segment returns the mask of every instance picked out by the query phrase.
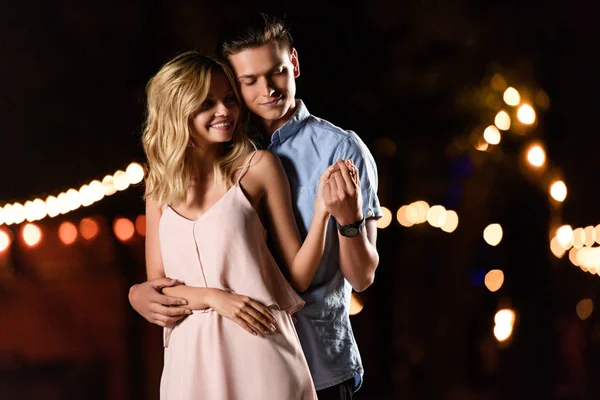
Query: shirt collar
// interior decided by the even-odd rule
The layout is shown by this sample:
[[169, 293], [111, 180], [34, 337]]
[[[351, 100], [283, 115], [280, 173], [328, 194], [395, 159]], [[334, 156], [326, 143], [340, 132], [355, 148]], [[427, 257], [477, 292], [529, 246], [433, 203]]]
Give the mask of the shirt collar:
[[277, 138], [281, 143], [299, 131], [304, 125], [308, 119], [310, 115], [309, 111], [304, 104], [302, 100], [298, 99], [296, 101], [296, 108], [294, 113], [290, 119], [283, 125], [275, 131], [271, 137], [271, 143], [274, 143]]

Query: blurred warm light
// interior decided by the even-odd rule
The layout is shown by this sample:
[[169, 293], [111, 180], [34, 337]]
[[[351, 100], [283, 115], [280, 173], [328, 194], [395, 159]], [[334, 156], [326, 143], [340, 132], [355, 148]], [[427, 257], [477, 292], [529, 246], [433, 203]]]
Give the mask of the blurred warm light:
[[592, 247], [594, 244], [596, 240], [596, 232], [593, 226], [588, 226], [584, 228], [584, 236], [585, 234], [584, 244], [585, 246]]
[[508, 325], [504, 324], [502, 325], [495, 325], [494, 330], [494, 334], [497, 340], [501, 342], [506, 341], [512, 334], [513, 329], [512, 325]]
[[513, 325], [515, 320], [516, 315], [514, 311], [510, 309], [502, 309], [497, 312], [495, 316], [494, 321], [496, 325]]
[[23, 227], [22, 232], [22, 237], [24, 241], [29, 247], [33, 247], [39, 244], [41, 240], [42, 236], [42, 232], [38, 226], [32, 223], [28, 223]]
[[556, 181], [551, 184], [550, 191], [551, 197], [555, 200], [559, 202], [563, 202], [566, 198], [567, 194], [567, 188], [564, 182], [562, 181]]
[[418, 210], [416, 206], [415, 208], [414, 203], [409, 205], [408, 205], [405, 210], [406, 218], [410, 224], [416, 224], [419, 219]]
[[350, 307], [349, 314], [351, 315], [355, 315], [361, 312], [363, 308], [363, 304], [362, 302], [355, 293], [352, 293], [350, 300]]
[[25, 214], [25, 210], [24, 206], [19, 203], [14, 203], [12, 206], [12, 211], [13, 219], [15, 224], [19, 224], [25, 221], [26, 216]]
[[564, 225], [560, 227], [557, 230], [556, 236], [561, 246], [566, 249], [570, 248], [572, 245], [574, 237], [572, 227], [569, 225]]
[[79, 192], [77, 190], [73, 189], [69, 189], [66, 193], [66, 195], [65, 199], [67, 204], [70, 211], [73, 211], [81, 207], [81, 196]]
[[505, 90], [505, 91], [503, 95], [503, 98], [506, 104], [512, 106], [517, 106], [520, 102], [520, 95], [518, 91], [514, 88], [510, 87]]
[[491, 86], [494, 90], [499, 91], [503, 91], [506, 89], [507, 85], [506, 81], [500, 73], [495, 73], [497, 74], [494, 74], [491, 80]]
[[484, 281], [485, 285], [491, 292], [495, 292], [501, 288], [503, 284], [504, 280], [504, 275], [503, 271], [496, 269], [489, 271], [486, 275]]
[[24, 205], [25, 213], [25, 217], [27, 221], [32, 222], [35, 220], [34, 207], [33, 202], [31, 201], [26, 201]]
[[4, 210], [1, 206], [0, 209], [0, 225], [4, 224], [5, 221], [4, 216]]
[[60, 212], [61, 214], [65, 214], [71, 211], [68, 201], [68, 199], [67, 194], [63, 192], [64, 193], [60, 193], [57, 197], [58, 204], [60, 208]]
[[40, 220], [44, 218], [48, 215], [48, 211], [46, 203], [41, 199], [37, 198], [33, 201], [34, 215], [36, 220]]
[[455, 231], [458, 225], [459, 221], [459, 220], [458, 216], [456, 212], [452, 210], [448, 210], [446, 213], [446, 221], [441, 227], [442, 230], [446, 232], [451, 233]]
[[46, 199], [45, 204], [46, 202], [47, 213], [49, 217], [54, 217], [60, 214], [61, 209], [60, 206], [58, 199], [54, 196], [48, 196]]
[[86, 207], [94, 203], [95, 201], [95, 195], [93, 191], [90, 187], [89, 185], [83, 185], [79, 190], [80, 197], [81, 203], [82, 206]]
[[586, 241], [586, 236], [585, 231], [581, 228], [577, 228], [573, 230], [573, 247], [580, 249], [583, 247]]
[[544, 165], [546, 157], [546, 155], [544, 149], [539, 145], [535, 145], [531, 147], [527, 153], [527, 159], [530, 164], [536, 167], [540, 167]]
[[104, 186], [100, 181], [96, 180], [94, 180], [89, 185], [94, 201], [98, 201], [102, 199], [105, 195], [105, 190]]
[[600, 224], [595, 227], [595, 233], [596, 243], [600, 244]]
[[142, 181], [144, 177], [144, 171], [141, 165], [137, 163], [133, 162], [127, 168], [125, 172], [126, 174], [127, 179], [130, 184], [136, 184]]
[[420, 200], [422, 201], [417, 201], [412, 203], [411, 205], [416, 211], [416, 219], [415, 217], [414, 222], [415, 224], [424, 223], [427, 219], [427, 214], [430, 208], [429, 204], [427, 202]]
[[488, 149], [489, 145], [485, 140], [479, 140], [477, 144], [476, 146], [475, 144], [475, 148], [480, 151], [485, 151]]
[[[390, 224], [393, 218], [392, 213], [389, 209], [385, 207], [381, 207], [382, 213], [383, 214], [381, 218], [380, 218], [376, 221], [376, 225], [378, 229], [383, 229], [387, 228]], [[136, 219], [136, 228], [138, 228], [137, 220], [140, 218], [138, 216], [138, 219]], [[138, 231], [139, 233], [139, 228]]]
[[509, 130], [510, 129], [511, 123], [511, 119], [509, 115], [506, 111], [503, 110], [499, 112], [498, 113], [495, 118], [495, 126], [499, 129], [505, 131]]
[[496, 126], [490, 125], [484, 131], [483, 137], [486, 142], [492, 145], [496, 145], [500, 143], [501, 139], [501, 135], [498, 129]]
[[72, 244], [76, 241], [78, 236], [78, 232], [76, 227], [73, 223], [65, 221], [61, 223], [58, 230], [58, 234], [59, 238], [63, 244], [67, 245], [67, 246]]
[[573, 265], [578, 267], [579, 266], [579, 262], [577, 258], [577, 255], [580, 249], [572, 248], [569, 250], [569, 259]]
[[98, 235], [99, 231], [99, 225], [94, 219], [90, 218], [83, 218], [79, 225], [79, 231], [82, 237], [87, 240], [92, 240]]
[[497, 340], [501, 342], [507, 340], [512, 334], [514, 324], [516, 316], [514, 311], [510, 309], [502, 309], [497, 312], [494, 319], [495, 325], [494, 330], [494, 334]]
[[568, 250], [561, 246], [561, 245], [557, 237], [555, 236], [550, 242], [550, 247], [551, 251], [555, 257], [560, 258], [562, 258], [565, 253]]
[[[144, 215], [139, 215], [136, 219], [135, 224], [136, 230], [140, 236], [145, 237], [146, 235], [146, 216]], [[389, 219], [391, 223], [392, 218], [392, 214], [390, 210], [388, 210], [389, 214]], [[384, 216], [380, 220], [384, 218], [386, 214], [384, 211]], [[384, 208], [383, 206], [382, 209]]]
[[9, 247], [11, 243], [11, 237], [4, 229], [0, 229], [0, 253], [6, 251]]
[[[408, 206], [402, 206], [398, 211], [396, 215], [396, 217], [398, 221], [401, 225], [406, 227], [410, 227], [414, 225], [414, 222], [412, 222], [408, 219], [407, 212]], [[416, 210], [414, 210], [414, 206], [413, 209], [416, 216]]]
[[548, 96], [543, 90], [539, 90], [536, 95], [535, 98], [535, 103], [540, 107], [544, 109], [545, 109], [549, 108], [550, 100]]
[[536, 115], [535, 111], [532, 106], [528, 104], [524, 104], [519, 107], [519, 108], [517, 112], [517, 116], [518, 118], [523, 124], [530, 125], [534, 123], [536, 119]]
[[12, 205], [10, 204], [6, 204], [3, 208], [3, 216], [4, 222], [6, 225], [10, 225], [14, 223], [14, 215], [12, 211]]
[[439, 205], [435, 205], [430, 208], [427, 213], [427, 220], [431, 226], [440, 228], [446, 221], [447, 217], [446, 218], [447, 211], [443, 206]]
[[104, 195], [109, 196], [115, 193], [116, 193], [117, 189], [115, 188], [115, 184], [114, 179], [112, 175], [106, 175], [102, 181], [102, 184], [104, 188]]
[[134, 237], [135, 229], [134, 224], [129, 219], [125, 218], [117, 218], [114, 223], [113, 228], [115, 236], [121, 241], [124, 242], [129, 240]]
[[484, 239], [489, 245], [494, 246], [498, 245], [501, 241], [503, 236], [503, 231], [501, 225], [497, 223], [495, 223], [487, 226], [484, 230], [483, 235]]
[[130, 184], [126, 174], [124, 171], [120, 170], [115, 173], [113, 177], [114, 181], [114, 186], [119, 192], [128, 188]]
[[585, 320], [590, 317], [593, 311], [593, 301], [590, 299], [583, 299], [577, 304], [576, 308], [576, 312], [578, 316], [581, 320]]

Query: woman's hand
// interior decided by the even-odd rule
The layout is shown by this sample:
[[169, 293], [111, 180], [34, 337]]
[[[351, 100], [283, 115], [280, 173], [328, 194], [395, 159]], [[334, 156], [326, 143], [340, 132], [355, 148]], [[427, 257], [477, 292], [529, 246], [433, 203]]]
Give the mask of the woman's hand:
[[326, 198], [325, 194], [330, 188], [330, 179], [333, 179], [334, 174], [340, 174], [339, 166], [337, 162], [327, 168], [322, 174], [319, 180], [314, 207], [314, 211], [315, 215], [324, 215], [329, 216], [329, 213], [326, 208]]
[[267, 335], [275, 331], [275, 325], [276, 321], [274, 316], [270, 310], [262, 304], [251, 299], [250, 297], [227, 292], [216, 288], [207, 299], [208, 306], [220, 315], [234, 322], [251, 334], [256, 335], [260, 333]]

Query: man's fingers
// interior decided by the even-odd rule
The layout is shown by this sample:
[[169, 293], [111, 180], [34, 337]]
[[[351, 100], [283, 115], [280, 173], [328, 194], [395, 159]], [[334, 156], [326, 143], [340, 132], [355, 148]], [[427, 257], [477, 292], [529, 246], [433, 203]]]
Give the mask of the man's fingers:
[[187, 305], [188, 303], [186, 299], [177, 297], [161, 294], [158, 296], [160, 296], [157, 300], [157, 302], [163, 305], [168, 306], [174, 306]]
[[177, 280], [169, 278], [158, 278], [147, 282], [158, 291], [166, 287], [170, 287], [179, 285], [181, 283], [177, 281]]
[[169, 317], [182, 316], [193, 314], [191, 310], [183, 307], [176, 307], [160, 306], [156, 308], [154, 312], [165, 317]]

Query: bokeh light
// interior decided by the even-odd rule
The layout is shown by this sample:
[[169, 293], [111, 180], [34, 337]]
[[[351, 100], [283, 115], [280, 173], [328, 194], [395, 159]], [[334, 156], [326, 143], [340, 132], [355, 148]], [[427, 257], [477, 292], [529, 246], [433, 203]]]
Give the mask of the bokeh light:
[[506, 104], [512, 106], [517, 106], [520, 102], [520, 95], [518, 91], [514, 88], [513, 87], [509, 87], [504, 91], [503, 98]]
[[534, 145], [528, 150], [527, 155], [527, 160], [531, 165], [536, 167], [540, 167], [544, 165], [546, 159], [546, 155], [544, 149], [539, 145]]
[[72, 222], [65, 221], [60, 224], [58, 231], [58, 235], [60, 240], [63, 244], [69, 246], [76, 242], [78, 236], [78, 232], [76, 227]]
[[427, 213], [427, 220], [430, 225], [434, 227], [441, 227], [445, 223], [447, 218], [446, 215], [447, 214], [446, 210], [443, 206], [439, 205], [435, 205], [430, 208]]
[[127, 179], [130, 184], [136, 184], [142, 181], [144, 177], [144, 170], [142, 166], [140, 164], [133, 162], [127, 167], [125, 172], [126, 174]]
[[593, 301], [590, 299], [582, 299], [576, 306], [576, 312], [578, 316], [581, 320], [585, 320], [590, 317], [593, 311]]
[[[390, 224], [393, 218], [392, 213], [389, 209], [385, 207], [381, 207], [382, 213], [382, 217], [380, 218], [376, 221], [376, 225], [378, 229], [383, 229], [387, 228]], [[138, 225], [136, 218], [136, 229]]]
[[511, 119], [509, 115], [506, 111], [502, 110], [496, 115], [494, 122], [495, 122], [495, 126], [499, 129], [505, 131], [509, 130], [511, 125]]
[[22, 237], [25, 243], [30, 247], [34, 247], [38, 245], [41, 241], [42, 237], [42, 233], [40, 228], [36, 225], [32, 223], [28, 223], [23, 227], [22, 232]]
[[361, 312], [363, 308], [363, 303], [359, 297], [354, 293], [352, 293], [350, 300], [350, 307], [349, 314], [351, 315], [355, 315]]
[[528, 104], [524, 104], [519, 107], [519, 108], [517, 112], [517, 117], [523, 124], [530, 125], [534, 123], [536, 119], [536, 115], [535, 111], [532, 106]]
[[133, 238], [135, 232], [135, 228], [133, 222], [126, 218], [117, 218], [113, 225], [113, 230], [115, 235], [120, 241], [125, 242]]
[[4, 252], [8, 249], [11, 244], [12, 240], [11, 236], [8, 232], [3, 229], [0, 229], [0, 253]]
[[501, 242], [503, 235], [503, 231], [501, 225], [497, 223], [495, 223], [487, 226], [484, 230], [483, 235], [484, 239], [489, 245], [493, 246], [497, 246]]
[[484, 281], [485, 285], [491, 292], [495, 292], [499, 290], [502, 286], [504, 281], [504, 272], [498, 269], [494, 269], [489, 271], [486, 275]]
[[559, 202], [563, 202], [566, 198], [567, 194], [567, 188], [564, 182], [559, 180], [552, 183], [550, 190], [551, 197], [555, 200]]
[[[136, 219], [135, 224], [136, 230], [139, 235], [143, 237], [147, 236], [146, 235], [146, 216], [144, 215], [139, 215]], [[391, 211], [388, 210], [390, 215], [390, 223], [392, 219]]]
[[569, 225], [563, 225], [557, 229], [556, 237], [563, 248], [567, 249], [571, 247], [573, 243], [574, 236], [572, 227]]
[[452, 210], [448, 210], [446, 213], [446, 221], [441, 227], [441, 229], [445, 232], [451, 233], [455, 231], [459, 223], [459, 219], [457, 214], [456, 212]]
[[484, 131], [483, 137], [486, 142], [492, 145], [496, 145], [500, 143], [501, 139], [501, 135], [498, 129], [496, 126], [490, 125]]
[[79, 231], [82, 237], [87, 240], [93, 240], [98, 235], [99, 231], [99, 224], [93, 219], [88, 217], [84, 218], [80, 221], [79, 227]]

